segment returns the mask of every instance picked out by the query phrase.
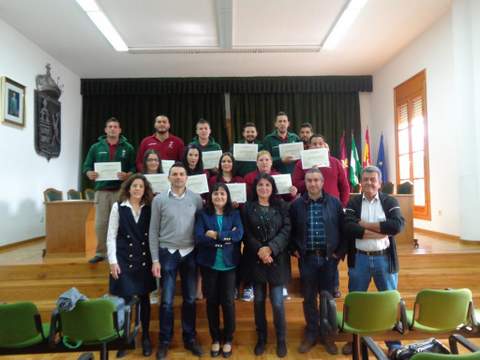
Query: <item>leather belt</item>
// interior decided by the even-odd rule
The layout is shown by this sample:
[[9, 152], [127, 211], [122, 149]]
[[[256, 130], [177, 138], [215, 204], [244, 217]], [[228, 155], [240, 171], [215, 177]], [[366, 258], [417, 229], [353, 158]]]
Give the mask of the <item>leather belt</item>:
[[326, 250], [307, 250], [306, 253], [306, 255], [313, 255], [322, 257], [326, 257], [327, 255], [327, 254]]
[[381, 250], [377, 251], [365, 251], [357, 249], [357, 253], [363, 254], [369, 256], [380, 256], [388, 254], [388, 249]]

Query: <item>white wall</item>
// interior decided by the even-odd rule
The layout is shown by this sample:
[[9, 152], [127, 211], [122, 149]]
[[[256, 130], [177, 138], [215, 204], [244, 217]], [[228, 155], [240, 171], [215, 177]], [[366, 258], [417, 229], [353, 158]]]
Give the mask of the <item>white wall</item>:
[[371, 122], [369, 123], [374, 160], [376, 161], [377, 152], [380, 135], [383, 130], [387, 154], [387, 162], [390, 180], [396, 181], [395, 156], [394, 103], [394, 87], [426, 68], [427, 88], [427, 102], [430, 166], [431, 221], [415, 220], [415, 226], [421, 228], [455, 235], [459, 235], [459, 196], [457, 164], [458, 160], [456, 148], [456, 119], [453, 111], [454, 77], [451, 11], [440, 19], [428, 30], [410, 44], [398, 54], [393, 57], [391, 61], [373, 74], [373, 92], [371, 96]]
[[[26, 86], [26, 124], [24, 129], [0, 123], [0, 162], [2, 170], [0, 180], [0, 246], [45, 235], [43, 196], [42, 191], [50, 186], [64, 191], [78, 187], [78, 171], [80, 158], [81, 118], [80, 78], [0, 19], [0, 44], [2, 44], [2, 54], [0, 58], [0, 76], [6, 76]], [[61, 126], [61, 157], [49, 160], [36, 154], [34, 147], [34, 92], [36, 75], [45, 73], [45, 63], [51, 63], [53, 78], [59, 76], [64, 87], [64, 91], [60, 99], [62, 105]]]

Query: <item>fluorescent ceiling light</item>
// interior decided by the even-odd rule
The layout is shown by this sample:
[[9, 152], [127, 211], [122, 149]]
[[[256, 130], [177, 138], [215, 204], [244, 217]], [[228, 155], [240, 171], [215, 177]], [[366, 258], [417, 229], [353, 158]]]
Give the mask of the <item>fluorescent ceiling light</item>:
[[337, 20], [334, 26], [329, 33], [326, 39], [322, 45], [322, 49], [329, 50], [333, 50], [352, 24], [362, 8], [363, 8], [367, 1], [368, 0], [350, 0], [340, 16]]
[[77, 2], [86, 13], [92, 21], [110, 43], [116, 51], [123, 52], [128, 51], [128, 47], [107, 17], [103, 12], [98, 5], [95, 0], [76, 0]]

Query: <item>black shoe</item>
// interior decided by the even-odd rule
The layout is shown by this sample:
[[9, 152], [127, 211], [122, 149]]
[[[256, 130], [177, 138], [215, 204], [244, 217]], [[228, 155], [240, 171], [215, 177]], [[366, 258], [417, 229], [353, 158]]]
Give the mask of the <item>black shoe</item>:
[[156, 354], [156, 359], [158, 360], [162, 360], [166, 359], [168, 350], [168, 344], [164, 343], [160, 343], [159, 346], [158, 350]]
[[260, 339], [259, 339], [256, 344], [254, 350], [254, 354], [257, 356], [262, 355], [265, 351], [266, 344], [264, 340]]
[[343, 346], [342, 350], [342, 354], [345, 355], [351, 355], [353, 351], [353, 346], [352, 342], [348, 342]]
[[220, 354], [220, 343], [218, 342], [214, 342], [213, 344], [212, 342], [210, 353], [211, 357], [218, 357]]
[[277, 341], [277, 345], [276, 352], [278, 357], [282, 358], [286, 356], [287, 354], [287, 349], [286, 342], [284, 341], [279, 341], [278, 343]]
[[124, 349], [120, 350], [118, 350], [116, 354], [116, 358], [122, 358], [126, 356], [127, 355], [127, 351]]
[[104, 256], [96, 255], [88, 261], [91, 264], [95, 264], [97, 263], [105, 260], [105, 257]]
[[327, 352], [328, 353], [332, 355], [337, 355], [338, 353], [338, 348], [334, 341], [330, 338], [324, 339], [322, 342]]
[[[232, 348], [233, 350], [232, 343], [230, 342], [226, 342], [223, 346], [222, 350], [222, 354], [223, 358], [229, 358], [232, 354]], [[225, 351], [225, 346], [229, 346], [230, 348], [230, 350], [229, 351]]]
[[195, 340], [194, 341], [184, 344], [185, 349], [189, 350], [193, 355], [201, 357], [203, 355], [203, 351], [199, 343]]
[[315, 346], [316, 342], [315, 340], [308, 337], [305, 337], [302, 341], [298, 349], [299, 353], [306, 353], [308, 352]]
[[142, 350], [143, 356], [147, 357], [151, 356], [152, 352], [152, 347], [151, 342], [149, 337], [148, 336], [142, 339]]

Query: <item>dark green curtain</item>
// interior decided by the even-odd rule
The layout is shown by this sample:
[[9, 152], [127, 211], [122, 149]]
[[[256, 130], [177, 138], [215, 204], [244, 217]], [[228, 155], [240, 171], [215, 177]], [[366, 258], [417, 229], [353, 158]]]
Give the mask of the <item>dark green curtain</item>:
[[[120, 120], [123, 134], [137, 150], [140, 140], [146, 136], [154, 132], [153, 122], [156, 115], [164, 114], [169, 117], [171, 124], [171, 132], [184, 140], [187, 145], [195, 134], [195, 124], [198, 119], [204, 118], [211, 122], [212, 135], [221, 145], [226, 146], [225, 113], [224, 94], [169, 94], [149, 95], [142, 94], [140, 95], [83, 95], [83, 107], [82, 162], [90, 147], [104, 131], [105, 120], [113, 116]], [[82, 175], [82, 188], [90, 186], [86, 178]]]
[[349, 155], [352, 131], [355, 137], [356, 144], [361, 144], [360, 104], [358, 92], [334, 93], [324, 92], [326, 93], [292, 93], [252, 94], [230, 94], [230, 99], [233, 128], [233, 137], [236, 141], [241, 138], [241, 130], [244, 123], [248, 121], [255, 122], [259, 131], [259, 138], [263, 138], [267, 134], [273, 131], [275, 116], [278, 111], [283, 111], [288, 114], [291, 125], [291, 131], [298, 133], [301, 123], [310, 122], [313, 126], [315, 132], [323, 134], [330, 146], [331, 153], [335, 156], [339, 156], [339, 144], [341, 135], [345, 130], [346, 136], [347, 151]]

